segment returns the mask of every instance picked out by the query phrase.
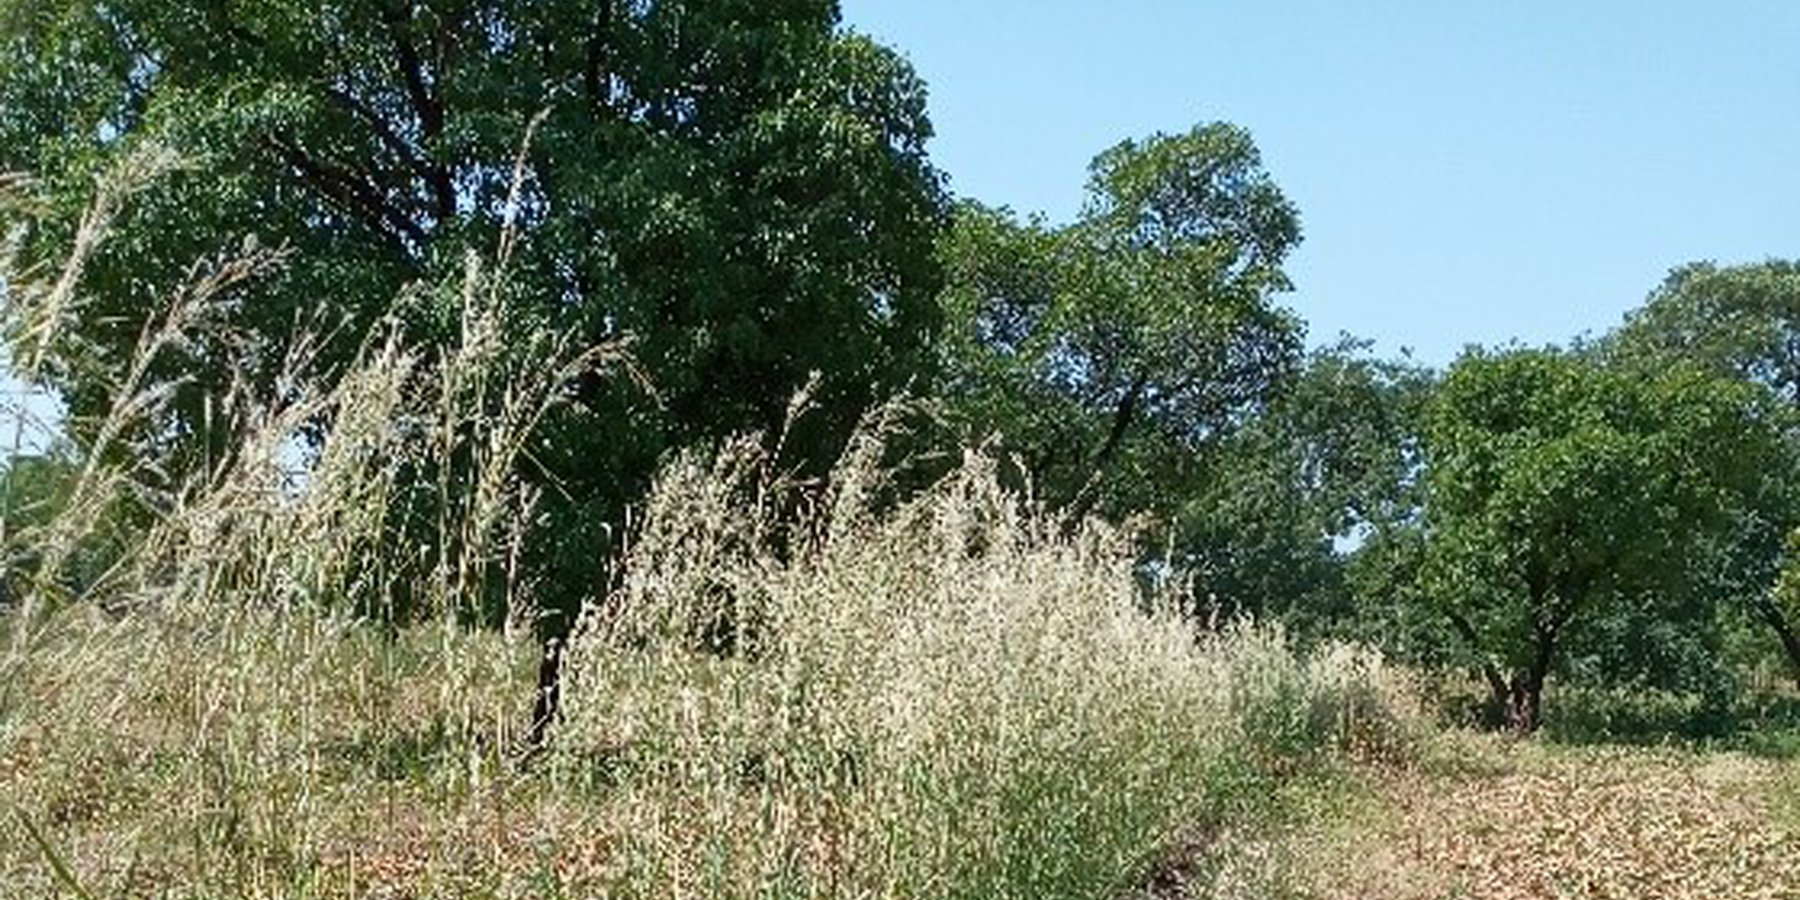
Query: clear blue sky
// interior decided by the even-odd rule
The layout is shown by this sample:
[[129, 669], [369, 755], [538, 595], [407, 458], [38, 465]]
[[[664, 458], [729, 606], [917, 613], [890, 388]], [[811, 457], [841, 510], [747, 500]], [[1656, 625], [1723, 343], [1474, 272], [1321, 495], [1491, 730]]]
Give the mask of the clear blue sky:
[[1375, 339], [1384, 354], [1411, 346], [1425, 362], [1446, 363], [1467, 343], [1556, 342], [1609, 329], [1676, 265], [1696, 258], [1730, 262], [1800, 256], [1800, 0], [1646, 2], [1177, 2], [1173, 0], [843, 0], [846, 23], [903, 51], [930, 85], [935, 159], [959, 194], [1066, 221], [1080, 206], [1087, 160], [1117, 140], [1223, 118], [1251, 129], [1274, 176], [1302, 212], [1307, 241], [1289, 267], [1298, 288], [1286, 301], [1309, 321], [1315, 343], [1345, 330]]

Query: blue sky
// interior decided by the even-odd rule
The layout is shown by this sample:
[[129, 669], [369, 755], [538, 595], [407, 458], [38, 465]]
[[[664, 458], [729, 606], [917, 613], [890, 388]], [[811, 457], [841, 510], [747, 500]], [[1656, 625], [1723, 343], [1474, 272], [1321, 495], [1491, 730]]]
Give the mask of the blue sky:
[[1121, 139], [1223, 118], [1251, 129], [1274, 176], [1302, 212], [1307, 241], [1289, 266], [1298, 289], [1286, 301], [1309, 321], [1315, 344], [1346, 330], [1375, 340], [1381, 353], [1412, 347], [1423, 362], [1446, 363], [1467, 343], [1554, 342], [1609, 329], [1676, 265], [1696, 258], [1733, 262], [1800, 255], [1800, 1], [1482, 3], [991, 0], [843, 0], [845, 22], [903, 51], [930, 85], [936, 159], [957, 193], [1066, 221], [1080, 206], [1087, 160]]

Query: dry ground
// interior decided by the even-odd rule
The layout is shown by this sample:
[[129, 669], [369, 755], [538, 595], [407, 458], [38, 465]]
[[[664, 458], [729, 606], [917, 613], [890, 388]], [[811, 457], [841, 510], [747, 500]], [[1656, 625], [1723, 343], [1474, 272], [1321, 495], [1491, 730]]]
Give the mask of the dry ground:
[[1761, 759], [1734, 753], [1696, 753], [1673, 750], [1557, 748], [1458, 735], [1426, 765], [1410, 772], [1369, 775], [1366, 792], [1345, 817], [1323, 817], [1297, 836], [1309, 894], [1328, 900], [1437, 900], [1441, 898], [1617, 898], [1621, 900], [1664, 898], [1800, 898], [1800, 830], [1792, 813], [1800, 763]]

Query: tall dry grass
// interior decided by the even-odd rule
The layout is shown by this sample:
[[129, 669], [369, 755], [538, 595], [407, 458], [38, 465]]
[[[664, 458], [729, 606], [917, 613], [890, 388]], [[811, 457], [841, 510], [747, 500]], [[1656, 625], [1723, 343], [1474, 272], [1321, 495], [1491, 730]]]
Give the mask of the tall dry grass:
[[[511, 307], [504, 241], [491, 268], [473, 261], [447, 293], [461, 311], [461, 337], [446, 348], [409, 346], [398, 327], [378, 328], [341, 378], [318, 381], [305, 338], [293, 341], [279, 392], [243, 389], [226, 452], [181, 475], [158, 464], [156, 436], [173, 386], [140, 377], [199, 328], [216, 327], [220, 285], [267, 275], [282, 255], [253, 246], [197, 267], [116, 374], [115, 402], [77, 459], [69, 509], [45, 526], [7, 531], [9, 561], [26, 575], [22, 598], [0, 621], [0, 895], [178, 897], [1111, 897], [1143, 881], [1166, 849], [1266, 809], [1266, 783], [1310, 759], [1403, 737], [1392, 678], [1374, 657], [1342, 647], [1300, 659], [1273, 629], [1245, 627], [1200, 640], [1183, 616], [1180, 595], [1146, 590], [1134, 569], [1131, 535], [1096, 521], [1070, 533], [996, 478], [997, 461], [977, 450], [923, 491], [900, 492], [888, 448], [901, 408], [877, 410], [823, 484], [795, 483], [775, 467], [771, 441], [749, 437], [672, 459], [644, 505], [615, 589], [594, 598], [566, 655], [565, 711], [550, 752], [528, 763], [515, 753], [534, 691], [530, 590], [513, 569], [534, 517], [532, 490], [519, 473], [524, 444], [568, 377], [598, 365], [625, 366], [619, 348], [579, 349]], [[92, 246], [77, 246], [60, 270], [3, 272], [14, 347], [56, 346], [52, 323], [82, 314], [79, 267]], [[435, 495], [421, 544], [394, 545], [394, 495], [423, 470]], [[97, 576], [71, 579], [67, 562], [125, 511], [131, 524]], [[508, 586], [509, 627], [487, 632], [462, 625], [496, 582]], [[365, 614], [400, 591], [434, 615], [398, 631]], [[103, 193], [93, 218], [97, 242], [123, 199]]]
[[972, 451], [950, 475], [895, 508], [883, 508], [882, 425], [871, 422], [814, 503], [794, 514], [754, 439], [673, 462], [654, 491], [620, 591], [588, 616], [569, 654], [569, 714], [560, 738], [564, 776], [601, 767], [640, 813], [613, 843], [622, 895], [661, 896], [678, 883], [690, 896], [1107, 896], [1155, 862], [1154, 853], [1198, 825], [1247, 813], [1248, 787], [1278, 768], [1342, 746], [1399, 736], [1387, 678], [1375, 657], [1341, 648], [1300, 660], [1273, 629], [1245, 627], [1198, 641], [1180, 596], [1146, 593], [1135, 573], [1135, 542], [1122, 530], [1092, 521], [1072, 536], [1023, 498], [1002, 489], [995, 460]]

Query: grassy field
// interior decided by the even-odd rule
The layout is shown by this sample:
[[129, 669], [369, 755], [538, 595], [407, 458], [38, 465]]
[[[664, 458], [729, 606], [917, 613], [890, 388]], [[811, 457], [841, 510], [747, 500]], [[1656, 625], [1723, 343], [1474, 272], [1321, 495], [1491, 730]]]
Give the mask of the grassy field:
[[[1000, 654], [974, 678], [931, 684], [933, 699], [916, 696], [915, 679], [954, 677], [910, 655], [904, 665], [863, 656], [867, 697], [832, 702], [860, 722], [779, 724], [745, 709], [743, 702], [773, 688], [740, 662], [678, 652], [607, 687], [604, 708], [579, 711], [551, 752], [528, 760], [517, 752], [533, 682], [534, 646], [519, 636], [430, 625], [391, 634], [352, 619], [294, 611], [105, 614], [73, 609], [43, 625], [24, 654], [8, 656], [0, 719], [0, 897], [447, 897], [724, 896], [1280, 898], [1800, 898], [1800, 761], [1724, 747], [1575, 745], [1430, 728], [1417, 719], [1373, 718], [1372, 696], [1406, 705], [1398, 679], [1347, 648], [1301, 660], [1269, 632], [1246, 631], [1153, 664], [1168, 684], [1215, 692], [1164, 705], [1127, 704], [1110, 663]], [[1020, 664], [1111, 683], [1061, 706], [1024, 688]], [[791, 702], [785, 713], [830, 718], [831, 709]], [[986, 698], [963, 696], [978, 682], [997, 685]]]
[[1308, 898], [1312, 900], [1534, 900], [1538, 898], [1655, 898], [1800, 898], [1800, 762], [1722, 749], [1572, 746], [1445, 730], [1404, 765], [1361, 763], [1288, 781], [1275, 792], [1281, 814], [1245, 828], [1221, 829], [1150, 896], [1161, 898]]
[[1332, 739], [1305, 721], [1325, 698], [1307, 688], [1285, 698], [1263, 667], [1289, 667], [1286, 651], [1265, 635], [1246, 634], [1194, 656], [1219, 696], [1158, 713], [1089, 694], [1062, 708], [999, 691], [980, 721], [884, 684], [893, 717], [848, 730], [828, 767], [809, 746], [820, 734], [778, 736], [774, 722], [733, 734], [706, 718], [743, 699], [744, 680], [700, 662], [682, 687], [621, 689], [615, 704], [669, 706], [694, 732], [598, 743], [585, 731], [529, 765], [514, 752], [533, 679], [532, 647], [504, 636], [429, 627], [391, 637], [355, 622], [287, 613], [195, 620], [143, 613], [121, 620], [70, 612], [37, 637], [28, 658], [11, 660], [0, 730], [0, 873], [4, 896], [238, 897], [907, 896], [1108, 896], [1149, 880], [1190, 831], [1280, 816], [1263, 794]]
[[[1246, 628], [1199, 641], [1174, 607], [1145, 609], [1123, 536], [1098, 526], [1069, 537], [1000, 489], [979, 457], [913, 502], [883, 513], [842, 494], [808, 529], [813, 538], [778, 559], [746, 537], [763, 524], [743, 455], [684, 461], [665, 476], [619, 592], [589, 618], [568, 653], [566, 714], [548, 751], [528, 758], [519, 752], [534, 685], [535, 644], [519, 631], [477, 631], [440, 621], [397, 631], [317, 606], [226, 604], [206, 591], [168, 594], [118, 612], [87, 604], [8, 619], [0, 692], [0, 885], [12, 897], [1110, 897], [1156, 889], [1199, 848], [1195, 837], [1239, 831], [1285, 815], [1279, 787], [1353, 757], [1400, 753], [1413, 734], [1404, 687], [1375, 655], [1342, 645], [1297, 655], [1275, 630]], [[696, 637], [715, 633], [721, 595], [732, 597], [733, 652]]]
[[[1179, 585], [1151, 585], [1136, 562], [1140, 535], [1100, 522], [1065, 523], [1004, 484], [1000, 461], [973, 449], [926, 480], [896, 462], [893, 439], [914, 409], [876, 410], [828, 478], [799, 483], [776, 464], [782, 436], [753, 435], [671, 459], [641, 508], [624, 558], [595, 562], [596, 587], [563, 658], [563, 715], [546, 747], [526, 752], [540, 648], [531, 635], [536, 598], [515, 567], [536, 511], [519, 459], [567, 374], [605, 362], [616, 347], [579, 351], [550, 333], [508, 334], [505, 279], [471, 262], [457, 340], [440, 353], [412, 350], [397, 331], [373, 337], [347, 372], [247, 414], [229, 445], [183, 480], [154, 458], [155, 410], [169, 397], [148, 362], [185, 339], [229, 275], [258, 266], [255, 248], [178, 291], [125, 372], [49, 517], [9, 521], [3, 535], [15, 589], [0, 616], [0, 898], [970, 898], [1795, 896], [1795, 764], [1736, 752], [1589, 748], [1466, 737], [1434, 726], [1409, 677], [1366, 649], [1331, 643], [1301, 653], [1270, 626], [1197, 631]], [[15, 328], [48, 334], [71, 314], [79, 252], [59, 278], [17, 276], [7, 286]], [[503, 340], [558, 365], [504, 366]], [[315, 435], [301, 482], [289, 476], [301, 434]], [[467, 624], [498, 598], [508, 614], [487, 629]], [[397, 529], [397, 506], [431, 511]], [[397, 597], [408, 600], [411, 618], [385, 617]]]

